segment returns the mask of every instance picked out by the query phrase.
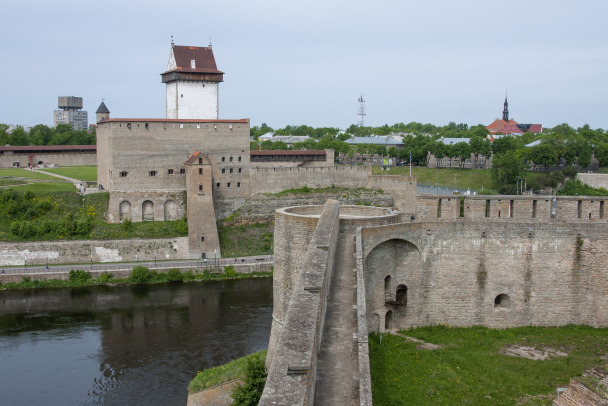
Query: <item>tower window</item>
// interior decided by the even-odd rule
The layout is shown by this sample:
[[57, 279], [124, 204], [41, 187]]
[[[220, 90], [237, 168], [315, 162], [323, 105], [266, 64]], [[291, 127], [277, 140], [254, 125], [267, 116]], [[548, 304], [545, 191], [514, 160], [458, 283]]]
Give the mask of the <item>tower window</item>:
[[204, 169], [200, 168], [198, 170], [199, 175], [202, 175], [203, 174], [203, 170]]
[[232, 173], [233, 173], [233, 168], [230, 168], [229, 172]]
[[202, 184], [199, 184], [199, 190], [198, 188], [199, 192], [201, 192], [203, 191], [203, 187]]
[[231, 163], [233, 161], [233, 157], [231, 157], [229, 159]]
[[242, 168], [238, 168], [238, 173], [241, 173], [242, 172]]
[[185, 169], [183, 168], [180, 169], [180, 174], [185, 174]]
[[127, 171], [121, 171], [119, 175], [121, 177], [127, 177], [128, 173]]
[[239, 156], [238, 158], [238, 162], [241, 162], [241, 158], [243, 157]]
[[199, 165], [202, 165], [203, 164], [202, 160], [203, 159], [199, 157]]
[[241, 183], [239, 182], [237, 182], [237, 187], [240, 187], [241, 185]]
[[216, 187], [219, 188], [220, 188], [220, 183], [218, 183], [220, 182], [216, 183]]
[[222, 168], [222, 173], [225, 173], [226, 169], [225, 171], [225, 168]]
[[225, 157], [222, 157], [221, 161], [224, 162], [225, 162]]
[[228, 189], [230, 186], [230, 182], [228, 182], [227, 185]]
[[172, 169], [168, 169], [167, 173], [170, 175], [172, 175], [174, 172], [174, 170]]
[[158, 171], [150, 171], [149, 174], [149, 176], [156, 176], [157, 172]]

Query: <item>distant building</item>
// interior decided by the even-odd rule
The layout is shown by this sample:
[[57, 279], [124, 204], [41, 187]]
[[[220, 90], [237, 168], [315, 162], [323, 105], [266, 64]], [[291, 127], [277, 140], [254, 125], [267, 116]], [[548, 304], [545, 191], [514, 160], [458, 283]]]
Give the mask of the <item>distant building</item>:
[[508, 102], [506, 96], [505, 99], [502, 119], [497, 119], [486, 127], [492, 135], [500, 133], [501, 134], [517, 136], [521, 135], [526, 132], [529, 132], [537, 134], [542, 132], [542, 124], [519, 124], [515, 120], [509, 119]]
[[354, 137], [347, 140], [345, 142], [350, 145], [371, 144], [379, 146], [386, 146], [387, 148], [394, 147], [400, 149], [404, 147], [404, 144], [402, 138], [397, 139], [389, 134], [388, 136], [382, 136], [360, 137]]
[[260, 142], [267, 141], [275, 142], [280, 141], [284, 142], [287, 146], [291, 146], [295, 143], [304, 142], [310, 138], [309, 136], [298, 136], [288, 135], [286, 136], [276, 135], [275, 136], [273, 132], [269, 132], [259, 137], [258, 139]]
[[82, 110], [83, 106], [83, 101], [82, 97], [66, 96], [58, 96], [58, 108], [62, 110], [54, 110], [54, 124], [55, 128], [59, 124], [70, 124], [74, 130], [88, 130], [88, 115], [87, 111]]

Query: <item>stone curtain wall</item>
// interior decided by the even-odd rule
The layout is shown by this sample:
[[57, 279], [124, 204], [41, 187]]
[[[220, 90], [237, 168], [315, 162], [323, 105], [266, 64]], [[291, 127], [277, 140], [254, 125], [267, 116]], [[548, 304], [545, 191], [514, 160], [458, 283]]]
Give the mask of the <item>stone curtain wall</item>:
[[361, 166], [333, 166], [331, 167], [311, 167], [289, 168], [251, 168], [251, 180], [252, 190], [256, 193], [277, 193], [284, 190], [307, 186], [311, 188], [320, 188], [332, 186], [332, 185], [346, 187], [365, 187], [368, 183], [368, 177], [371, 176], [371, 167]]
[[608, 174], [584, 173], [578, 173], [576, 178], [580, 180], [584, 183], [592, 187], [597, 188], [603, 188], [608, 189]]
[[[571, 222], [604, 223], [608, 222], [608, 197], [564, 196], [511, 196], [507, 195], [497, 196], [455, 196], [417, 196], [416, 201], [416, 219], [422, 221], [454, 221], [459, 219], [486, 222], [523, 221], [536, 223]], [[461, 204], [463, 210], [461, 215]]]
[[155, 251], [158, 260], [187, 258], [188, 252], [188, 237], [179, 237], [168, 239], [141, 239], [119, 240], [93, 240], [87, 241], [81, 240], [69, 241], [11, 243], [3, 243], [0, 249], [0, 266], [23, 266], [26, 259], [28, 265], [37, 265], [75, 263], [88, 263], [91, 259], [90, 255], [93, 254], [93, 263], [104, 262], [136, 261], [136, 256], [138, 261], [153, 260]]
[[394, 206], [399, 210], [414, 214], [416, 210], [417, 183], [415, 177], [403, 176], [383, 176], [375, 175], [368, 178], [368, 188], [373, 189], [381, 189], [392, 196], [394, 200]]
[[[258, 405], [312, 405], [314, 401], [316, 374], [316, 359], [322, 340], [322, 334], [325, 316], [327, 297], [329, 291], [339, 230], [339, 201], [329, 200], [323, 210], [305, 255], [302, 268], [293, 287], [289, 306], [276, 348], [271, 349], [269, 344], [269, 354], [273, 353], [263, 394]], [[275, 275], [277, 271], [275, 262]]]
[[[535, 325], [555, 326], [573, 323], [600, 326], [608, 326], [608, 237], [605, 224], [587, 221], [578, 223], [484, 222], [417, 222], [366, 228], [362, 230], [363, 250], [368, 306], [368, 323], [370, 331], [438, 324], [465, 326], [480, 324], [495, 328]], [[386, 300], [394, 300], [399, 285], [407, 287], [407, 306], [385, 305]], [[386, 325], [387, 311], [392, 311], [392, 322]]]
[[91, 165], [96, 165], [96, 151], [84, 152], [85, 151], [74, 152], [63, 152], [59, 153], [55, 152], [30, 154], [10, 151], [8, 152], [0, 153], [0, 168], [14, 168], [14, 162], [19, 162], [21, 168], [28, 168], [28, 163], [32, 163], [34, 165], [38, 165], [38, 162], [42, 161], [44, 165], [72, 166]]

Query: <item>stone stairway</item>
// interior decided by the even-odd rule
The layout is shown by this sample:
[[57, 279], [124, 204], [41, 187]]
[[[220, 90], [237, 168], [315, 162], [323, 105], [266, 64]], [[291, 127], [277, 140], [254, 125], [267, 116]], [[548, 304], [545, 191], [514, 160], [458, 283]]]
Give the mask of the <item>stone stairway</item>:
[[357, 343], [354, 335], [357, 331], [356, 308], [356, 294], [355, 249], [354, 234], [346, 234], [340, 233], [334, 265], [334, 269], [327, 304], [326, 316], [321, 347], [317, 357], [317, 376], [314, 405], [343, 406], [358, 405], [359, 396], [357, 374], [358, 368]]

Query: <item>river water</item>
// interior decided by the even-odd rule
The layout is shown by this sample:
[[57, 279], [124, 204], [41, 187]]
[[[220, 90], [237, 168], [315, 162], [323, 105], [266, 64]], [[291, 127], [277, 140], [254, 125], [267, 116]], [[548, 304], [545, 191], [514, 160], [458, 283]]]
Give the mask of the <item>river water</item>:
[[134, 287], [114, 287], [17, 291], [0, 291], [0, 403], [4, 405], [187, 405], [187, 384], [200, 370], [221, 364], [267, 347], [272, 319], [272, 278], [255, 279]]

